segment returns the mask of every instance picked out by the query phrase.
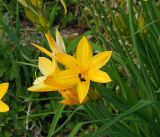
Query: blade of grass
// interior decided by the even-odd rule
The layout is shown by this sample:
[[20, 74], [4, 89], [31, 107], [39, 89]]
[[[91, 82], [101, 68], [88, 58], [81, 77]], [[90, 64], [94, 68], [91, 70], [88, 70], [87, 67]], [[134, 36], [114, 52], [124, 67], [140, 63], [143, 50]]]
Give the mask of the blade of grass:
[[102, 126], [98, 131], [99, 132], [95, 132], [92, 136], [92, 137], [96, 137], [101, 135], [101, 133], [102, 133], [108, 128], [120, 120], [128, 116], [129, 115], [130, 115], [148, 106], [151, 106], [149, 105], [156, 103], [152, 101], [142, 100], [135, 105], [123, 113], [119, 115]]
[[50, 127], [49, 132], [47, 136], [48, 137], [52, 137], [54, 134], [55, 129], [58, 122], [60, 118], [62, 113], [65, 106], [61, 104], [59, 104], [57, 108], [57, 110], [55, 114]]

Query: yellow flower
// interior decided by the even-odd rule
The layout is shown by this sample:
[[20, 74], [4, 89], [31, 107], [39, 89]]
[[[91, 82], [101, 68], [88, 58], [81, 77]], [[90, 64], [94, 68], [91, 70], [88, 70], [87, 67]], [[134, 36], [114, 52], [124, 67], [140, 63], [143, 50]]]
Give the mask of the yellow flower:
[[9, 83], [3, 83], [1, 84], [0, 85], [0, 112], [5, 112], [9, 111], [9, 106], [6, 104], [1, 100], [6, 93], [8, 89]]
[[65, 87], [64, 87], [61, 85], [56, 81], [52, 80], [52, 83], [50, 84], [48, 84], [44, 81], [48, 81], [45, 79], [48, 79], [50, 77], [54, 78], [60, 71], [60, 70], [55, 60], [50, 61], [50, 60], [44, 57], [39, 57], [38, 61], [38, 65], [40, 72], [44, 75], [37, 78], [36, 79], [33, 84], [33, 86], [28, 88], [29, 91], [50, 91], [63, 90], [67, 88]]
[[80, 41], [77, 48], [76, 53], [76, 58], [75, 58], [72, 56], [62, 53], [57, 53], [56, 58], [57, 62], [58, 62], [64, 65], [69, 69], [61, 72], [57, 75], [55, 79], [61, 81], [59, 82], [66, 86], [68, 79], [70, 82], [70, 84], [77, 84], [77, 87], [78, 97], [81, 104], [86, 97], [89, 89], [90, 84], [90, 80], [94, 81], [95, 82], [104, 83], [111, 82], [111, 79], [107, 73], [100, 70], [99, 69], [107, 63], [111, 56], [112, 52], [113, 51], [105, 51], [93, 56], [92, 51], [92, 49], [86, 37], [83, 37]]
[[[48, 41], [50, 48], [53, 51], [51, 52], [40, 46], [32, 43], [33, 45], [46, 54], [54, 59], [58, 62], [66, 66], [67, 70], [62, 71], [53, 75], [43, 75], [46, 77], [38, 78], [39, 81], [43, 81], [39, 84], [38, 82], [38, 85], [42, 85], [42, 83], [48, 86], [52, 86], [55, 84], [56, 87], [62, 87], [64, 91], [65, 90], [69, 87], [70, 87], [77, 84], [77, 90], [79, 102], [82, 103], [86, 97], [89, 89], [90, 84], [90, 80], [101, 83], [106, 83], [111, 81], [111, 79], [106, 72], [104, 72], [100, 70], [99, 69], [107, 63], [111, 56], [112, 52], [113, 51], [105, 51], [93, 56], [92, 51], [92, 49], [86, 37], [83, 37], [80, 41], [77, 48], [76, 54], [76, 58], [67, 54], [63, 54], [65, 53], [65, 49], [64, 45], [63, 40], [60, 34], [57, 29], [56, 36], [56, 42], [48, 31], [45, 35]], [[40, 91], [43, 91], [47, 89], [51, 90], [52, 89], [53, 91], [53, 88], [49, 89], [48, 87]], [[57, 89], [62, 91], [62, 89], [58, 88]], [[36, 82], [37, 80], [35, 82], [35, 86], [37, 86]], [[69, 94], [71, 95], [75, 96], [73, 94]]]
[[[65, 99], [59, 102], [62, 104], [69, 105], [79, 105], [80, 103], [76, 89], [73, 87], [71, 87], [67, 89], [62, 91], [62, 90], [58, 92], [62, 95], [62, 97]], [[90, 99], [88, 98], [87, 96], [83, 102], [84, 103]]]
[[41, 51], [45, 53], [47, 55], [53, 58], [55, 55], [56, 57], [56, 54], [60, 52], [61, 53], [65, 53], [66, 51], [65, 47], [64, 42], [61, 35], [58, 30], [57, 28], [56, 31], [56, 42], [54, 39], [51, 35], [50, 32], [45, 33], [46, 38], [48, 42], [50, 48], [52, 52], [51, 52], [47, 50], [41, 46], [38, 45], [34, 43], [30, 43]]
[[61, 104], [70, 105], [76, 105], [80, 104], [77, 93], [76, 92], [74, 89], [75, 88], [70, 88], [68, 89], [59, 91], [59, 92], [62, 96], [64, 99], [65, 100], [60, 101]]

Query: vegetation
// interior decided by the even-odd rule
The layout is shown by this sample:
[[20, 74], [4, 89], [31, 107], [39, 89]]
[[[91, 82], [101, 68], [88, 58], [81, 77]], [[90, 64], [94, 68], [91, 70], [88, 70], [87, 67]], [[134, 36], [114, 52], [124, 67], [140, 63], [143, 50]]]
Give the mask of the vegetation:
[[[1, 99], [9, 105], [10, 110], [6, 113], [0, 113], [0, 137], [20, 137], [24, 136], [31, 137], [38, 137], [67, 136], [72, 137], [76, 136], [103, 137], [160, 137], [160, 112], [159, 108], [160, 92], [160, 28], [160, 0], [91, 0], [77, 0], [79, 1], [69, 0], [64, 1], [62, 0], [47, 1], [39, 0], [0, 0], [0, 83], [9, 82], [9, 88], [7, 94]], [[88, 96], [90, 100], [79, 105], [64, 105], [59, 103], [63, 98], [56, 92], [31, 92], [27, 90], [38, 76], [41, 76], [38, 66], [38, 56], [49, 57], [30, 44], [31, 42], [39, 44], [46, 49], [50, 50], [44, 34], [49, 31], [56, 40], [56, 31], [57, 27], [62, 36], [66, 47], [67, 54], [74, 55], [80, 39], [84, 36], [88, 37], [91, 46], [95, 54], [105, 51], [112, 51], [112, 55], [110, 61], [101, 69], [109, 75], [112, 80], [110, 83], [102, 84], [91, 82], [91, 84]]]

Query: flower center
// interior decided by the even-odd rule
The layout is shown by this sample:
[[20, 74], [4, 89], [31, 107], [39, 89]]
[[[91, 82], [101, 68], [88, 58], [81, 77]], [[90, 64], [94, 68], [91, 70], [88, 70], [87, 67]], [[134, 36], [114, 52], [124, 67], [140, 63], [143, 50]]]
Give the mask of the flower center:
[[85, 82], [86, 81], [85, 74], [79, 73], [78, 72], [78, 77], [81, 82]]

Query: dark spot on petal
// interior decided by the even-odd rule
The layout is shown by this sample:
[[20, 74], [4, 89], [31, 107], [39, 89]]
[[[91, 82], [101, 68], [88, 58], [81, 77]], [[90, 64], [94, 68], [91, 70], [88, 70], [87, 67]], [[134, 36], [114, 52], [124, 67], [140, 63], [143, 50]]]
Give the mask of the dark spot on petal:
[[80, 74], [79, 72], [78, 77], [81, 78], [81, 73]]
[[85, 82], [86, 81], [85, 78], [80, 78], [81, 83], [82, 82]]

